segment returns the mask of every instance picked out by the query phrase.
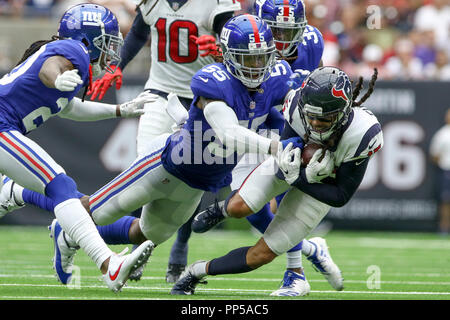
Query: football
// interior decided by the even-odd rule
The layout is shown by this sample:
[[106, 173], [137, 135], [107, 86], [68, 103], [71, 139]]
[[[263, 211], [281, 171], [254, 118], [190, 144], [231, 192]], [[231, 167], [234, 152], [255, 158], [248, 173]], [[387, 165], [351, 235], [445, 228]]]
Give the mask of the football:
[[318, 149], [325, 148], [321, 145], [316, 143], [307, 143], [301, 153], [301, 165], [302, 167], [306, 167], [314, 154]]

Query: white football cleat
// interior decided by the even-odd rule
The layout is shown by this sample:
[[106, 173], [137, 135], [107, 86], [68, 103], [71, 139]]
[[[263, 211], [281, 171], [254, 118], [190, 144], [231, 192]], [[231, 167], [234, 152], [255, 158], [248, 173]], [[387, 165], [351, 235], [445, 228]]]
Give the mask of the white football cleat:
[[109, 262], [108, 271], [103, 276], [103, 278], [109, 289], [110, 289], [114, 292], [120, 291], [125, 284], [128, 279], [130, 275], [138, 269], [146, 264], [154, 248], [154, 244], [149, 240], [147, 240], [134, 250], [134, 251], [127, 255], [115, 254], [111, 256]]
[[271, 293], [270, 296], [305, 296], [309, 294], [311, 289], [310, 286], [303, 273], [299, 274], [290, 270], [286, 270], [281, 287], [277, 290]]
[[50, 236], [53, 240], [54, 246], [54, 255], [52, 260], [53, 264], [53, 269], [55, 270], [58, 281], [64, 284], [70, 283], [72, 277], [73, 263], [74, 257], [80, 247], [71, 247], [68, 242], [66, 238], [65, 232], [64, 232], [56, 219], [54, 219], [52, 223], [48, 228], [50, 231]]
[[[15, 192], [19, 192], [24, 189], [15, 183], [12, 179], [7, 178], [8, 180], [1, 186], [0, 195], [0, 218], [1, 218], [8, 213], [20, 208], [24, 206], [24, 203], [19, 203], [16, 199], [14, 195]], [[3, 175], [2, 178], [3, 180]]]
[[333, 261], [330, 255], [325, 239], [319, 237], [315, 237], [308, 240], [310, 242], [316, 247], [315, 253], [307, 258], [312, 264], [315, 269], [321, 273], [335, 290], [340, 291], [344, 289], [342, 273], [339, 268]]

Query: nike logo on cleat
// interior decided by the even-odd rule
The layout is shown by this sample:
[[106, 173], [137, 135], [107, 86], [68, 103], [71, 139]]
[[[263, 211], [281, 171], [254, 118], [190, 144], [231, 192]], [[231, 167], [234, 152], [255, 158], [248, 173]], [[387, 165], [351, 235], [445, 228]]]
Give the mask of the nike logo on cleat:
[[123, 261], [120, 265], [119, 267], [113, 275], [112, 276], [110, 271], [109, 274], [109, 276], [112, 281], [114, 281], [117, 277], [121, 269], [122, 265], [125, 262]]

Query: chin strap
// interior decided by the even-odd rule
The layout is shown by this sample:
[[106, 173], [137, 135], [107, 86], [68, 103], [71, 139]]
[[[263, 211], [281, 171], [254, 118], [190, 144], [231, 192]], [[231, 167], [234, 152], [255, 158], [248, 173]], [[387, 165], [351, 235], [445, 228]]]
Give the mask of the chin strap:
[[82, 101], [84, 102], [87, 92], [91, 90], [92, 88], [92, 77], [93, 79], [92, 65], [89, 65], [89, 78], [88, 83], [85, 87], [84, 92], [82, 97]]

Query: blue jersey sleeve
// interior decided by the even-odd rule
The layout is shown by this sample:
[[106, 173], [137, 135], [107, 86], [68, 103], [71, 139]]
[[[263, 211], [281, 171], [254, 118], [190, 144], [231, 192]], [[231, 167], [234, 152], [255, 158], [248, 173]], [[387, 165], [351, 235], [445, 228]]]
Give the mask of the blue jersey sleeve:
[[[272, 101], [273, 105], [272, 106], [283, 105], [285, 97], [290, 90], [289, 82], [293, 72], [289, 64], [285, 61], [281, 60], [274, 68], [272, 71], [270, 80], [268, 82], [268, 86], [273, 93], [272, 97]], [[279, 110], [281, 110], [281, 106], [280, 106]]]
[[303, 36], [303, 42], [299, 45], [298, 50], [298, 57], [291, 65], [293, 70], [297, 69], [301, 69], [311, 71], [311, 72], [317, 68], [322, 58], [323, 53], [324, 49], [324, 42], [323, 37], [320, 31], [316, 28], [312, 26], [308, 25], [305, 29]]
[[195, 97], [199, 97], [201, 96], [208, 99], [220, 100], [227, 101], [227, 97], [226, 95], [229, 79], [229, 75], [225, 73], [220, 66], [216, 64], [212, 64], [205, 67], [198, 71], [193, 77], [191, 81], [191, 89]]
[[64, 40], [60, 40], [52, 42], [48, 44], [48, 49], [51, 49], [55, 55], [60, 55], [64, 57], [70, 61], [78, 71], [78, 73], [86, 86], [89, 80], [89, 67], [90, 63], [89, 54], [87, 49], [84, 44], [79, 41], [68, 39]]

